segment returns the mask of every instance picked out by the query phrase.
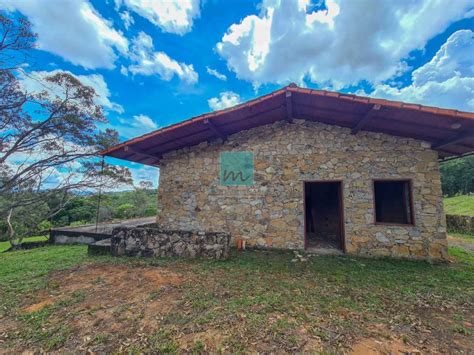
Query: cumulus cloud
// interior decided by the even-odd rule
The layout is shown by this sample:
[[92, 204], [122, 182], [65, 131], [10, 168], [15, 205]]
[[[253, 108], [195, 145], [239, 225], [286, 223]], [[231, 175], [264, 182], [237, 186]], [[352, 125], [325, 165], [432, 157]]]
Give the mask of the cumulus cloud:
[[208, 104], [211, 109], [214, 110], [220, 110], [237, 105], [241, 102], [240, 96], [237, 94], [231, 91], [224, 91], [226, 92], [221, 92], [218, 97], [214, 97], [208, 100]]
[[469, 0], [460, 0], [452, 2], [447, 7], [444, 2], [431, 0], [409, 1], [380, 0], [375, 2], [371, 0], [352, 1], [326, 0], [325, 5], [317, 8], [308, 0], [281, 1], [275, 0], [264, 0], [261, 5], [259, 14], [245, 17], [240, 23], [232, 24], [216, 47], [217, 51], [227, 62], [228, 67], [237, 74], [238, 78], [252, 82], [256, 85], [267, 83], [286, 83], [292, 81], [302, 83], [306, 79], [319, 84], [337, 89], [356, 84], [362, 80], [377, 83], [397, 75], [408, 68], [402, 61], [411, 51], [423, 48], [428, 40], [448, 27], [451, 23], [464, 17], [473, 2]]
[[124, 24], [124, 27], [128, 30], [130, 26], [134, 24], [134, 19], [131, 14], [127, 11], [123, 11], [125, 12], [121, 12], [119, 15], [122, 20]]
[[133, 182], [135, 186], [139, 186], [141, 181], [151, 182], [153, 187], [153, 188], [157, 188], [158, 184], [159, 176], [159, 169], [155, 167], [139, 164], [134, 163], [128, 167], [132, 175]]
[[224, 81], [228, 80], [227, 79], [226, 75], [223, 74], [214, 69], [207, 67], [206, 66], [207, 73], [215, 77], [220, 80]]
[[192, 29], [194, 19], [200, 16], [200, 0], [116, 0], [116, 7], [119, 8], [123, 6], [145, 18], [155, 25], [160, 27], [165, 32], [182, 35], [188, 32]]
[[470, 30], [459, 30], [451, 35], [429, 62], [413, 71], [412, 76], [412, 84], [402, 88], [398, 88], [383, 84], [376, 85], [374, 91], [369, 95], [377, 97], [417, 103], [469, 111], [474, 111], [474, 33]]
[[128, 76], [128, 71], [127, 67], [126, 67], [122, 65], [121, 64], [120, 72], [122, 75], [127, 76]]
[[25, 90], [29, 92], [38, 92], [46, 90], [55, 95], [59, 95], [58, 87], [54, 87], [54, 84], [50, 83], [45, 84], [44, 77], [55, 74], [59, 72], [65, 72], [77, 78], [81, 83], [94, 89], [96, 94], [96, 104], [100, 105], [106, 109], [120, 113], [124, 112], [123, 107], [117, 103], [110, 101], [111, 93], [103, 76], [99, 74], [81, 75], [76, 75], [68, 71], [56, 70], [51, 71], [35, 71], [28, 73], [20, 73], [20, 83]]
[[139, 127], [141, 126], [147, 129], [154, 130], [156, 130], [158, 126], [157, 125], [150, 117], [146, 115], [141, 114], [139, 115], [133, 116], [133, 121], [134, 119], [133, 125], [137, 126], [135, 127]]
[[122, 138], [128, 139], [136, 137], [150, 132], [159, 128], [159, 126], [148, 116], [143, 114], [139, 114], [131, 117], [125, 118], [121, 117], [116, 119], [111, 119], [109, 123], [101, 125], [101, 129], [110, 128], [116, 130]]
[[87, 0], [50, 0], [46, 1], [28, 0], [17, 1], [13, 0], [0, 0], [0, 8], [10, 11], [18, 10], [32, 22], [34, 32], [38, 33], [38, 45], [40, 49], [53, 53], [76, 65], [89, 69], [100, 68], [114, 68], [114, 63], [117, 57], [117, 53], [124, 54], [128, 51], [128, 41], [121, 32], [114, 29], [111, 22], [103, 18]]
[[144, 32], [140, 32], [132, 41], [130, 56], [130, 58], [134, 64], [133, 64], [128, 67], [128, 71], [133, 74], [150, 75], [159, 75], [163, 80], [168, 81], [176, 76], [183, 81], [192, 84], [196, 83], [198, 80], [198, 74], [194, 69], [193, 64], [190, 65], [178, 62], [170, 57], [165, 53], [160, 51], [156, 52], [155, 53], [152, 38]]

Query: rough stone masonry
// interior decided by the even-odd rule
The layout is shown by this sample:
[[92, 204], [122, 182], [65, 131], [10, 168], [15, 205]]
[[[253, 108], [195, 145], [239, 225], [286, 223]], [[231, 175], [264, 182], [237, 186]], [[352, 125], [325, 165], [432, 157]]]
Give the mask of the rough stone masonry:
[[219, 260], [228, 258], [230, 253], [230, 237], [229, 233], [219, 232], [186, 231], [180, 230], [165, 230], [155, 225], [137, 227], [117, 227], [113, 229], [111, 240], [111, 254], [115, 256], [167, 257], [180, 257], [184, 258], [207, 257]]
[[[247, 245], [272, 248], [304, 249], [304, 209], [303, 180], [343, 180], [343, 203], [346, 252], [350, 254], [441, 259], [447, 256], [446, 225], [442, 202], [442, 196], [437, 153], [431, 149], [428, 142], [363, 131], [353, 136], [348, 128], [295, 119], [294, 123], [279, 122], [236, 133], [224, 141], [217, 140], [165, 154], [161, 162], [158, 201], [157, 223], [164, 228], [189, 230], [222, 231], [230, 233], [232, 237], [246, 239]], [[412, 185], [415, 225], [380, 225], [374, 223], [373, 180], [389, 178], [412, 179]], [[219, 154], [224, 151], [249, 151], [254, 153], [254, 183], [250, 186], [222, 186], [219, 182]]]

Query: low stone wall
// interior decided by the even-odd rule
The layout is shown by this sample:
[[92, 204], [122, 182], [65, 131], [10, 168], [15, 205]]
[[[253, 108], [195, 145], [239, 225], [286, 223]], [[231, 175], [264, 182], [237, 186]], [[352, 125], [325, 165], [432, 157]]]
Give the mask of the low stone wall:
[[53, 244], [85, 244], [89, 245], [101, 240], [105, 239], [110, 238], [110, 235], [91, 233], [79, 231], [71, 231], [55, 230], [51, 230], [49, 242]]
[[468, 234], [474, 234], [474, 216], [450, 215], [446, 215], [447, 229], [451, 232], [456, 232]]
[[164, 257], [175, 257], [192, 258], [201, 256], [216, 259], [225, 259], [229, 256], [230, 250], [230, 234], [221, 232], [209, 232], [166, 230], [161, 229], [157, 226], [148, 226], [146, 227], [118, 227], [113, 229], [111, 243], [111, 253], [115, 256], [123, 256]]

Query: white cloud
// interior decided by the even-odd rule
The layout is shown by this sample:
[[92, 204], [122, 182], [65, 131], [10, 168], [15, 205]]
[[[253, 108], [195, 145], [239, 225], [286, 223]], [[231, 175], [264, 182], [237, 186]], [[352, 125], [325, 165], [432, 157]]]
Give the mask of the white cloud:
[[407, 69], [405, 64], [401, 62], [413, 50], [423, 48], [428, 40], [448, 27], [450, 23], [463, 18], [472, 5], [471, 0], [459, 0], [451, 2], [448, 7], [444, 1], [428, 0], [413, 1], [371, 0], [350, 1], [326, 0], [326, 8], [315, 9], [309, 0], [289, 1], [263, 0], [260, 9], [260, 14], [247, 16], [240, 23], [231, 25], [216, 47], [218, 52], [227, 62], [228, 67], [236, 73], [238, 78], [250, 81], [257, 85], [265, 83], [286, 83], [292, 81], [302, 83], [306, 78], [318, 84], [338, 89], [343, 87], [357, 84], [361, 80], [377, 83], [392, 77]]
[[130, 26], [134, 24], [134, 19], [131, 14], [127, 11], [123, 11], [125, 12], [121, 12], [119, 15], [122, 20], [124, 24], [124, 27], [128, 30]]
[[32, 22], [34, 32], [38, 33], [38, 45], [40, 49], [53, 53], [76, 65], [82, 66], [89, 69], [100, 68], [114, 68], [114, 63], [117, 57], [117, 52], [124, 54], [128, 51], [128, 42], [121, 32], [114, 29], [112, 23], [101, 16], [87, 0], [50, 0], [46, 1], [28, 0], [17, 1], [13, 0], [0, 0], [0, 8], [10, 11], [18, 10]]
[[370, 94], [371, 96], [443, 107], [469, 111], [474, 111], [474, 33], [469, 30], [459, 30], [451, 35], [431, 60], [431, 61], [413, 71], [412, 76], [412, 84], [402, 88], [398, 88], [383, 84], [375, 86], [375, 90]]
[[206, 66], [207, 73], [219, 79], [219, 80], [226, 81], [227, 79], [226, 75], [223, 74], [214, 69], [207, 67]]
[[20, 76], [20, 82], [24, 89], [29, 92], [38, 92], [46, 90], [55, 95], [59, 95], [60, 94], [57, 87], [50, 83], [45, 84], [44, 77], [61, 72], [67, 73], [75, 77], [85, 85], [92, 87], [97, 95], [95, 101], [97, 104], [102, 106], [106, 109], [120, 113], [124, 112], [123, 107], [117, 103], [110, 101], [111, 93], [102, 75], [98, 74], [82, 75], [76, 75], [68, 71], [56, 70], [51, 71], [35, 71], [28, 73], [22, 73]]
[[147, 19], [156, 26], [158, 26], [165, 32], [173, 33], [182, 35], [190, 31], [193, 25], [193, 19], [200, 16], [200, 0], [116, 0], [116, 7], [119, 8], [123, 5], [130, 10]]
[[114, 120], [106, 124], [103, 124], [99, 127], [103, 129], [108, 128], [117, 130], [120, 136], [126, 139], [134, 138], [141, 135], [148, 133], [159, 128], [159, 126], [147, 115], [140, 114], [134, 116], [130, 118], [118, 118], [116, 121]]
[[225, 92], [221, 92], [218, 97], [214, 97], [208, 100], [208, 104], [211, 109], [214, 110], [220, 110], [237, 105], [241, 102], [240, 97], [239, 95], [231, 91], [227, 91]]
[[[44, 170], [40, 171], [36, 177], [35, 182], [41, 185], [41, 189], [57, 188], [71, 183], [84, 182], [89, 179], [81, 173], [82, 163], [86, 160], [78, 158], [72, 161], [61, 164], [60, 165], [44, 167]], [[14, 175], [23, 172], [25, 168], [38, 161], [46, 158], [51, 157], [51, 153], [44, 150], [39, 147], [34, 147], [37, 149], [31, 149], [24, 151], [15, 153], [8, 157], [6, 161], [6, 166], [11, 170]], [[56, 137], [48, 136], [47, 139], [54, 139], [58, 147], [63, 147], [64, 150], [69, 153], [73, 152], [79, 154], [94, 154], [94, 148], [78, 145], [73, 142]]]
[[128, 166], [131, 172], [134, 185], [139, 186], [140, 181], [148, 181], [153, 184], [153, 188], [157, 188], [158, 184], [159, 174], [159, 170], [158, 168], [141, 164], [133, 164], [130, 166]]
[[198, 80], [198, 74], [194, 69], [193, 65], [191, 63], [190, 65], [178, 62], [170, 57], [165, 53], [160, 51], [155, 53], [152, 38], [144, 32], [140, 32], [132, 41], [130, 56], [130, 58], [134, 64], [130, 65], [128, 69], [132, 74], [153, 75], [159, 75], [164, 81], [169, 81], [176, 75], [181, 80], [190, 84], [195, 84]]
[[150, 117], [146, 115], [141, 114], [139, 115], [133, 116], [134, 121], [134, 125], [138, 127], [142, 126], [143, 127], [147, 129], [154, 130], [156, 130], [158, 126], [157, 125]]
[[125, 66], [121, 65], [120, 72], [122, 75], [127, 76], [128, 76], [128, 70]]

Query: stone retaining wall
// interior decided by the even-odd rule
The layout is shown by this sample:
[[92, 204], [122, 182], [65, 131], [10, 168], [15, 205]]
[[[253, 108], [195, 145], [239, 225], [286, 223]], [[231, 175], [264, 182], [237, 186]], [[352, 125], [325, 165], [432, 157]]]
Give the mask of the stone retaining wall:
[[169, 257], [182, 257], [186, 258], [203, 257], [207, 257], [215, 259], [224, 259], [228, 258], [230, 251], [230, 237], [229, 233], [209, 232], [170, 230], [164, 230], [155, 226], [149, 226], [147, 227], [118, 227], [113, 229], [111, 243], [111, 253], [115, 256]]
[[451, 215], [446, 215], [447, 227], [448, 231], [452, 232], [456, 232], [468, 234], [474, 234], [474, 216]]

